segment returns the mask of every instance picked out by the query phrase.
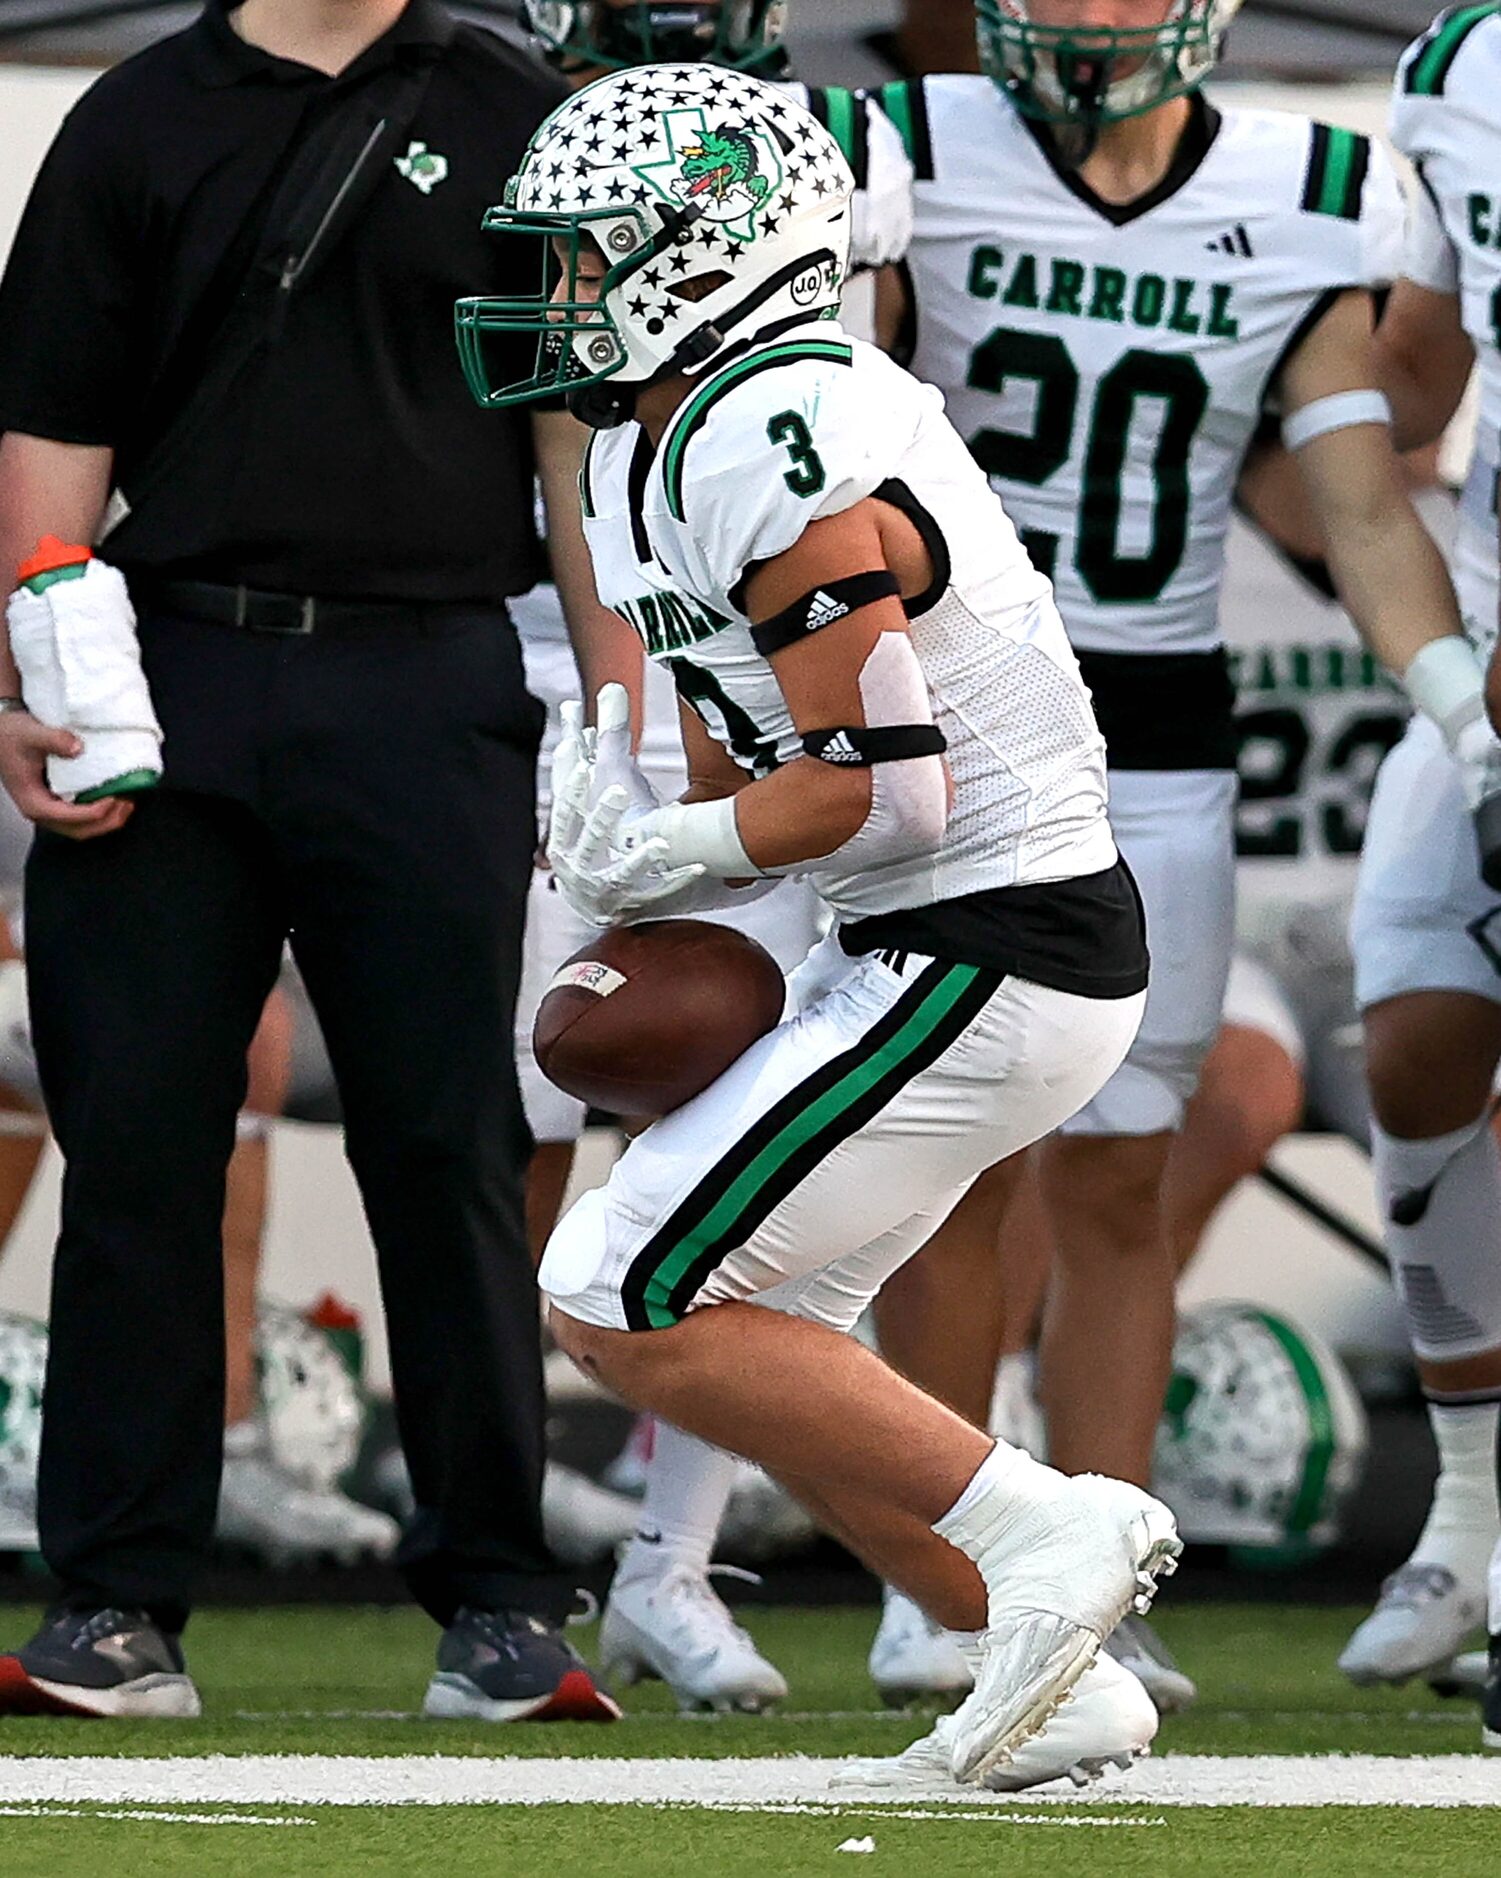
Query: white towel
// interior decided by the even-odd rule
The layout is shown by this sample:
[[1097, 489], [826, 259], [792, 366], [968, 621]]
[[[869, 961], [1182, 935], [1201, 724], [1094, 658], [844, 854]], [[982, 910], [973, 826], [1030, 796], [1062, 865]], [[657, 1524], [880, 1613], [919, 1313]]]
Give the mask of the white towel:
[[38, 594], [23, 586], [10, 595], [7, 605], [10, 642], [27, 708], [41, 723], [73, 730], [84, 742], [82, 754], [73, 758], [48, 757], [48, 786], [67, 801], [135, 771], [162, 772], [161, 735], [142, 668], [134, 612], [120, 571], [92, 558], [81, 577], [55, 581]]

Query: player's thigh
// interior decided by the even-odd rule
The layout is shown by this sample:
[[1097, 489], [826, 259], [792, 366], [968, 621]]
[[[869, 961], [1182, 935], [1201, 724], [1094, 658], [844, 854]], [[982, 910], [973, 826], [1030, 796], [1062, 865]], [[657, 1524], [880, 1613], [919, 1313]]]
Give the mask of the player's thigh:
[[1501, 899], [1480, 880], [1476, 839], [1455, 768], [1436, 728], [1419, 716], [1380, 768], [1367, 823], [1351, 925], [1356, 971], [1356, 1002], [1363, 1011], [1413, 992], [1450, 991], [1501, 1005]]
[[[870, 1247], [921, 1214], [942, 1215], [975, 1174], [1051, 1129], [1099, 1086], [1122, 1057], [1139, 1014], [1140, 1000], [1091, 1001], [980, 970], [908, 957], [899, 971], [871, 956], [851, 963], [833, 986], [762, 1040], [701, 1095], [645, 1132], [618, 1162], [605, 1188], [583, 1198], [555, 1232], [542, 1268], [542, 1287], [571, 1315], [609, 1326], [664, 1327], [699, 1305], [756, 1297]], [[912, 1238], [912, 1250], [936, 1221], [924, 1220]]]
[[1144, 906], [1152, 972], [1141, 1026], [1123, 1065], [1102, 1091], [1065, 1124], [1068, 1134], [1086, 1136], [1144, 1136], [1177, 1129], [1219, 1025], [1233, 941], [1234, 895], [1233, 818], [1237, 781], [1230, 771], [1165, 772], [1110, 771], [1110, 819], [1116, 841], [1136, 879]]

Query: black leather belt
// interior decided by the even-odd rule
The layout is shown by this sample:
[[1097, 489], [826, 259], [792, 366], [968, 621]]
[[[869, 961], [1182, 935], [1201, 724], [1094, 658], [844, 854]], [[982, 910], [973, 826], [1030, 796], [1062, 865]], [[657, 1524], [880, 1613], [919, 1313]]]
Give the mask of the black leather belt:
[[155, 579], [144, 575], [131, 579], [131, 592], [138, 602], [199, 620], [260, 633], [297, 636], [328, 633], [368, 631], [372, 628], [406, 626], [417, 631], [442, 619], [476, 612], [473, 604], [327, 598], [297, 595], [195, 580]]

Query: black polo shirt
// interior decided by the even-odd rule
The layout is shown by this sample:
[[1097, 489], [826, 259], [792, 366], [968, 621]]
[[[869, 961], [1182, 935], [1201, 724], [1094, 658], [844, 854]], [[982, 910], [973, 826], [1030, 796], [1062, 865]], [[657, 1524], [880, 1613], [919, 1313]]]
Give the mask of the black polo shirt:
[[[453, 340], [452, 303], [460, 293], [537, 291], [538, 262], [518, 244], [479, 233], [482, 211], [499, 200], [533, 130], [563, 94], [547, 70], [485, 30], [463, 24], [441, 54], [409, 136], [438, 162], [392, 163], [324, 265], [292, 298], [284, 326], [194, 442], [181, 467], [119, 539], [126, 568], [333, 596], [492, 602], [528, 589], [539, 575], [528, 414], [481, 412], [465, 389]], [[0, 288], [0, 427], [73, 443], [113, 446], [122, 485], [187, 395], [180, 379], [195, 310], [210, 304], [234, 234], [265, 195], [305, 115], [398, 60], [431, 58], [438, 0], [412, 0], [398, 22], [337, 79], [245, 45], [221, 8], [100, 77], [68, 116], [38, 176]], [[517, 376], [530, 370], [530, 342], [516, 346]]]

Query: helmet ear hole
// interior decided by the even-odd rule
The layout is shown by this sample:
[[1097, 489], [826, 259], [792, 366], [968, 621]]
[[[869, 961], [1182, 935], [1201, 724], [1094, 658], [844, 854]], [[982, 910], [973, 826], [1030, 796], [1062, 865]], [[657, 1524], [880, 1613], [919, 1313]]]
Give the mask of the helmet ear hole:
[[722, 270], [714, 270], [699, 274], [669, 285], [665, 291], [680, 299], [689, 302], [697, 302], [717, 291], [730, 281], [731, 276]]

